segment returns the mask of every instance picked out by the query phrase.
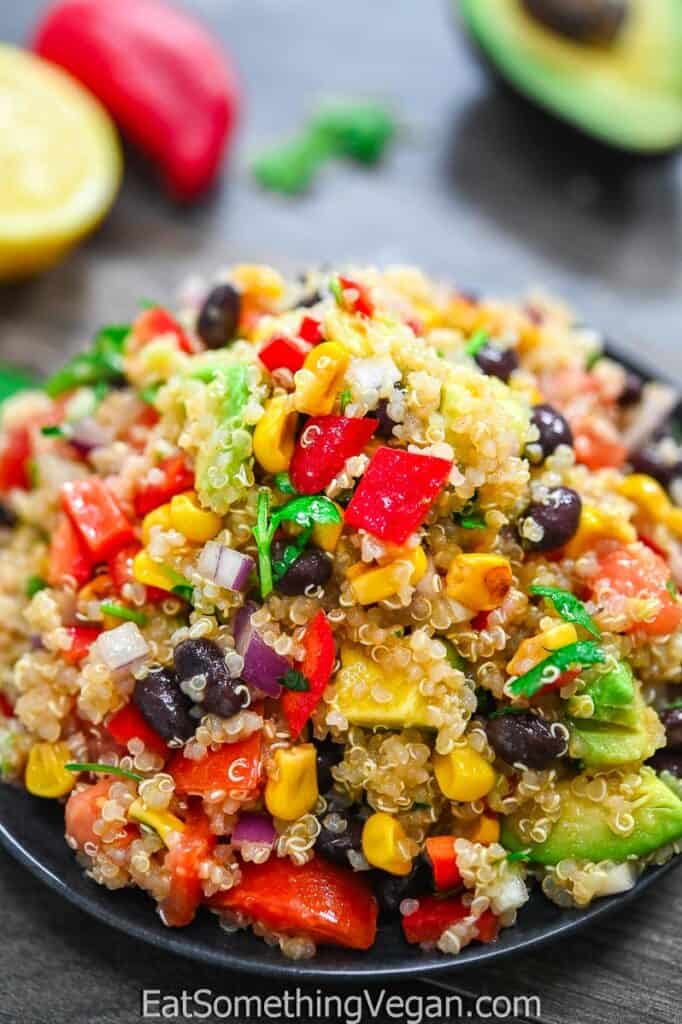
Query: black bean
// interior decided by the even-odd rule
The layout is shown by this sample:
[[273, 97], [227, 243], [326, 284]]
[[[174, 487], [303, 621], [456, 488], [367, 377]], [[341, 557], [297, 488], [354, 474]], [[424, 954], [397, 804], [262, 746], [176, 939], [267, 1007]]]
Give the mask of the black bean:
[[365, 818], [358, 815], [343, 816], [346, 822], [346, 828], [341, 832], [334, 832], [325, 826], [324, 822], [327, 812], [322, 816], [321, 829], [315, 844], [316, 851], [326, 859], [341, 866], [348, 867], [350, 863], [348, 857], [349, 852], [361, 852], [362, 846], [362, 833], [364, 826]]
[[0, 527], [12, 528], [16, 525], [17, 521], [16, 515], [10, 507], [1, 502], [0, 503]]
[[330, 791], [334, 781], [331, 772], [332, 767], [340, 763], [343, 757], [344, 748], [342, 744], [336, 743], [328, 739], [316, 743], [317, 759], [317, 772], [318, 788], [319, 792], [326, 794], [329, 789]]
[[643, 391], [643, 382], [641, 377], [633, 372], [627, 371], [625, 377], [624, 386], [618, 398], [618, 404], [622, 407], [628, 407], [636, 404], [641, 400]]
[[566, 741], [562, 735], [553, 733], [551, 724], [530, 712], [524, 713], [508, 713], [489, 720], [486, 726], [488, 740], [496, 754], [510, 765], [519, 762], [532, 769], [541, 770], [566, 751]]
[[323, 297], [320, 291], [316, 289], [298, 298], [295, 308], [301, 307], [308, 308], [316, 305], [321, 302]]
[[540, 462], [553, 453], [559, 445], [573, 446], [573, 435], [570, 427], [563, 415], [549, 404], [542, 403], [534, 406], [532, 411], [531, 422], [539, 430], [539, 440], [533, 443], [540, 446], [542, 454], [540, 459], [533, 458], [532, 461]]
[[[553, 550], [566, 544], [576, 533], [579, 523], [582, 505], [580, 497], [574, 490], [564, 487], [551, 488], [543, 501], [529, 504], [521, 517], [518, 525], [520, 538], [524, 546], [529, 549], [539, 551]], [[543, 532], [539, 539], [533, 540], [527, 536], [524, 527], [529, 521], [541, 527]]]
[[678, 750], [682, 751], [682, 707], [667, 709], [661, 713], [660, 718], [665, 728], [666, 736], [666, 749], [671, 750]]
[[507, 382], [513, 371], [519, 367], [519, 361], [516, 352], [510, 348], [501, 348], [490, 343], [485, 343], [474, 356], [475, 361], [481, 370], [487, 375], [496, 377], [503, 381]]
[[[276, 589], [281, 593], [288, 596], [303, 595], [309, 587], [325, 586], [332, 574], [332, 564], [328, 556], [318, 548], [307, 548], [292, 564], [284, 574], [275, 584]], [[272, 559], [274, 563], [280, 560], [286, 547], [286, 542], [277, 540], [272, 546]]]
[[682, 752], [663, 750], [658, 750], [646, 763], [659, 773], [666, 771], [670, 773], [678, 778], [682, 779]]
[[168, 669], [159, 668], [149, 672], [145, 678], [137, 681], [133, 694], [133, 701], [147, 723], [166, 741], [185, 741], [193, 735], [195, 730], [195, 723], [189, 713], [192, 704], [181, 690], [175, 673]]
[[197, 333], [207, 347], [211, 349], [223, 348], [235, 338], [239, 321], [241, 306], [241, 297], [239, 292], [232, 284], [224, 283], [213, 288], [209, 293], [199, 313], [197, 324]]
[[406, 899], [417, 898], [423, 894], [433, 892], [434, 888], [433, 873], [426, 857], [422, 852], [415, 860], [411, 872], [404, 876], [398, 876], [382, 871], [375, 871], [372, 880], [372, 889], [376, 897], [382, 912], [388, 915], [394, 915], [398, 912], [401, 902]]
[[381, 399], [377, 406], [369, 415], [378, 420], [378, 426], [376, 432], [376, 436], [388, 439], [393, 438], [393, 429], [396, 424], [387, 411], [389, 403], [387, 399]]
[[669, 488], [675, 478], [682, 477], [682, 458], [664, 459], [661, 453], [660, 443], [654, 443], [632, 453], [629, 460], [635, 472], [646, 474], [654, 478], [665, 488]]
[[184, 640], [173, 651], [175, 669], [181, 682], [201, 674], [206, 678], [206, 685], [203, 693], [202, 706], [205, 711], [228, 719], [244, 706], [248, 698], [248, 693], [241, 681], [230, 676], [224, 658], [224, 651], [214, 642], [205, 638]]

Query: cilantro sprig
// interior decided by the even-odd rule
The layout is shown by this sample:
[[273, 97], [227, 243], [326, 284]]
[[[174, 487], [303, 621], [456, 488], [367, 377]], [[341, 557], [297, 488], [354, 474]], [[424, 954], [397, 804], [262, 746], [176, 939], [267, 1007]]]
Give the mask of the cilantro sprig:
[[258, 553], [258, 566], [262, 598], [267, 597], [272, 591], [274, 586], [273, 567], [271, 560], [271, 547], [276, 531], [283, 522], [293, 522], [305, 531], [286, 550], [276, 566], [276, 572], [282, 575], [303, 549], [315, 524], [332, 524], [341, 522], [341, 514], [332, 501], [324, 496], [299, 496], [270, 512], [270, 493], [264, 489], [259, 494], [257, 508], [257, 519], [253, 531]]
[[104, 601], [99, 605], [102, 613], [119, 619], [136, 623], [138, 626], [143, 627], [147, 624], [148, 618], [144, 612], [134, 609], [115, 601]]
[[561, 617], [566, 621], [580, 625], [595, 638], [600, 638], [601, 632], [599, 628], [587, 611], [582, 601], [569, 592], [557, 587], [541, 585], [534, 585], [529, 587], [529, 593], [547, 598]]
[[75, 356], [49, 378], [45, 385], [45, 390], [50, 398], [55, 398], [66, 392], [81, 387], [103, 383], [110, 384], [117, 383], [123, 379], [123, 352], [125, 340], [130, 332], [130, 325], [110, 325], [101, 329], [96, 336], [90, 349]]
[[513, 680], [509, 687], [509, 691], [516, 696], [531, 697], [555, 679], [555, 670], [561, 673], [574, 666], [583, 667], [606, 661], [606, 656], [601, 648], [593, 641], [578, 641], [560, 648], [529, 671]]

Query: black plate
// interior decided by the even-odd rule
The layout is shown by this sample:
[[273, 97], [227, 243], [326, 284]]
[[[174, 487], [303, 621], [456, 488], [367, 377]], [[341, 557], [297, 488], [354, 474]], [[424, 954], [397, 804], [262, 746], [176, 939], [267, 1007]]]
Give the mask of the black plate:
[[[405, 943], [398, 923], [380, 925], [375, 945], [366, 953], [322, 947], [313, 960], [292, 962], [248, 932], [226, 935], [211, 914], [203, 910], [192, 925], [179, 931], [164, 927], [156, 914], [152, 900], [136, 888], [112, 892], [87, 879], [63, 837], [63, 808], [51, 801], [44, 801], [16, 788], [0, 784], [0, 844], [39, 879], [76, 906], [109, 925], [153, 945], [208, 964], [284, 980], [349, 982], [382, 980], [457, 971], [544, 945], [572, 934], [629, 903], [670, 870], [682, 863], [682, 854], [660, 867], [646, 870], [632, 891], [597, 901], [585, 910], [562, 910], [550, 903], [535, 886], [514, 927], [504, 930], [494, 944], [469, 946], [456, 957], [424, 952]], [[609, 347], [610, 352], [624, 365], [647, 379], [661, 378], [639, 363]], [[680, 419], [680, 405], [674, 416]]]

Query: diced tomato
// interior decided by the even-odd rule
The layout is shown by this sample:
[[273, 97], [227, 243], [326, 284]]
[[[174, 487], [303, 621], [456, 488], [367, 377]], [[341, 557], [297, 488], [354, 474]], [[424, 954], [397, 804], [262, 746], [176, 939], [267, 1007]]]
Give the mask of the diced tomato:
[[306, 315], [303, 319], [299, 328], [299, 336], [305, 341], [312, 345], [318, 344], [323, 338], [320, 321]]
[[[136, 542], [119, 550], [108, 562], [109, 572], [114, 588], [119, 596], [123, 596], [123, 588], [126, 584], [134, 582], [133, 569], [133, 563], [135, 556], [141, 549], [141, 545]], [[146, 600], [151, 603], [159, 603], [168, 599], [168, 592], [152, 586], [146, 586]]]
[[282, 335], [278, 335], [270, 340], [259, 352], [259, 359], [271, 373], [279, 369], [288, 369], [294, 374], [303, 366], [307, 352], [305, 348], [293, 340]]
[[83, 626], [66, 627], [66, 632], [70, 639], [71, 643], [70, 648], [60, 650], [61, 657], [71, 664], [76, 664], [83, 660], [89, 652], [92, 645], [100, 634], [102, 630], [97, 626]]
[[[464, 905], [460, 897], [443, 899], [433, 896], [428, 896], [418, 899], [418, 909], [402, 918], [402, 926], [406, 940], [410, 943], [436, 942], [446, 929], [469, 915], [471, 909]], [[483, 942], [489, 942], [496, 938], [499, 926], [497, 920], [490, 910], [486, 910], [479, 918], [477, 924], [477, 938]]]
[[136, 738], [142, 740], [146, 748], [165, 759], [168, 755], [168, 747], [163, 739], [147, 722], [134, 704], [128, 703], [111, 717], [105, 726], [107, 732], [122, 746], [126, 747], [130, 739]]
[[166, 769], [173, 776], [176, 792], [180, 794], [205, 796], [216, 790], [226, 790], [233, 799], [242, 799], [256, 793], [260, 786], [262, 774], [261, 747], [261, 735], [259, 731], [246, 739], [231, 743], [223, 744], [215, 751], [210, 750], [199, 760], [188, 759], [180, 752], [174, 755]]
[[383, 540], [401, 545], [421, 525], [449, 475], [452, 465], [449, 460], [382, 446], [376, 451], [357, 488], [345, 513], [345, 521], [352, 527], [364, 529]]
[[309, 683], [309, 691], [296, 691], [286, 690], [281, 699], [281, 705], [289, 726], [292, 738], [296, 739], [318, 704], [331, 676], [335, 659], [335, 647], [333, 633], [328, 620], [323, 611], [319, 611], [309, 623], [304, 634], [302, 642], [305, 652], [303, 660], [297, 666]]
[[170, 501], [172, 497], [185, 491], [192, 489], [194, 485], [194, 473], [188, 465], [184, 456], [180, 455], [175, 455], [166, 460], [152, 470], [149, 477], [140, 481], [134, 501], [135, 510], [138, 516], [143, 517], [148, 513]]
[[339, 281], [344, 291], [353, 291], [357, 293], [355, 297], [349, 301], [349, 306], [353, 312], [370, 317], [374, 314], [374, 304], [370, 296], [367, 286], [350, 278], [343, 276], [339, 276]]
[[62, 514], [51, 540], [48, 561], [47, 579], [50, 586], [55, 587], [70, 586], [75, 582], [77, 587], [83, 586], [91, 577], [94, 564], [91, 554], [67, 515]]
[[0, 446], [0, 493], [7, 493], [13, 489], [29, 490], [30, 485], [28, 463], [32, 450], [30, 429], [26, 426], [21, 426], [5, 431]]
[[174, 927], [184, 927], [192, 921], [203, 898], [203, 892], [200, 874], [201, 863], [210, 855], [216, 844], [216, 836], [211, 833], [209, 820], [201, 808], [192, 805], [185, 818], [185, 830], [164, 859], [164, 866], [170, 875], [170, 886], [167, 896], [160, 902], [160, 911], [165, 924]]
[[130, 542], [135, 537], [132, 525], [123, 512], [113, 494], [102, 480], [96, 476], [83, 480], [72, 481], [63, 485], [61, 491], [62, 506], [87, 547], [94, 561], [104, 561]]
[[209, 901], [212, 907], [242, 912], [272, 930], [286, 934], [304, 935], [320, 943], [356, 949], [368, 949], [375, 940], [378, 908], [369, 884], [361, 874], [325, 861], [316, 856], [301, 866], [294, 866], [289, 859], [272, 856], [264, 863], [245, 862], [241, 866], [242, 876], [240, 884], [227, 891], [218, 893]]
[[309, 418], [297, 443], [289, 468], [291, 482], [300, 495], [320, 494], [342, 469], [347, 459], [362, 452], [378, 426], [378, 420], [368, 417], [360, 418], [326, 415]]
[[428, 837], [425, 844], [426, 854], [431, 865], [435, 885], [438, 890], [452, 890], [461, 884], [461, 874], [458, 867], [455, 850], [455, 837], [450, 835]]
[[640, 630], [650, 636], [669, 635], [682, 623], [682, 603], [669, 593], [666, 586], [671, 578], [669, 568], [662, 558], [641, 542], [610, 550], [599, 558], [599, 571], [591, 585], [594, 600], [608, 608], [612, 596], [646, 600], [651, 599], [658, 602], [659, 610], [653, 619], [646, 621], [635, 619], [626, 627], [625, 632]]
[[571, 424], [574, 436], [574, 448], [576, 460], [590, 469], [595, 470], [606, 468], [621, 468], [625, 462], [627, 455], [627, 449], [622, 443], [614, 426], [608, 420], [601, 418], [597, 420], [589, 417], [582, 417], [578, 419], [572, 419]]
[[0, 715], [7, 718], [14, 717], [14, 710], [8, 699], [4, 693], [0, 692]]
[[[79, 849], [83, 850], [87, 843], [98, 847], [102, 840], [93, 830], [94, 823], [100, 816], [101, 808], [108, 798], [109, 790], [116, 779], [108, 776], [85, 788], [72, 792], [67, 801], [65, 808], [65, 833], [68, 838], [74, 841]], [[113, 843], [106, 845], [119, 849], [127, 847], [139, 834], [139, 828], [131, 823], [123, 828], [122, 833]]]
[[140, 348], [155, 338], [164, 335], [173, 335], [179, 349], [191, 355], [194, 351], [191, 341], [182, 327], [166, 310], [160, 307], [152, 307], [142, 311], [135, 320], [132, 327], [133, 344]]

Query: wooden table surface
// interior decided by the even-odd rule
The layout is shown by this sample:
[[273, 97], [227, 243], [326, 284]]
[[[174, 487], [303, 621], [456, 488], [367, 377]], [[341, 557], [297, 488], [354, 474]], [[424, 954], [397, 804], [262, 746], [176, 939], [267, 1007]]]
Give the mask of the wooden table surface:
[[[238, 260], [270, 261], [290, 270], [318, 261], [413, 262], [465, 285], [512, 295], [539, 283], [566, 297], [591, 324], [677, 378], [682, 378], [679, 307], [682, 249], [679, 160], [633, 161], [605, 155], [491, 86], [457, 33], [444, 0], [352, 0], [324, 5], [307, 0], [185, 0], [198, 11], [236, 56], [246, 93], [246, 111], [230, 174], [207, 200], [192, 210], [177, 209], [161, 196], [149, 171], [131, 158], [122, 193], [105, 227], [62, 266], [38, 281], [0, 291], [0, 355], [43, 371], [84, 340], [99, 324], [131, 317], [141, 296], [169, 300], [185, 275]], [[212, 988], [215, 992], [254, 991], [256, 984], [152, 950], [109, 930], [65, 904], [2, 854], [0, 858], [0, 900], [4, 924], [0, 955], [0, 1022], [125, 1024], [139, 1019], [140, 988]], [[682, 1017], [682, 983], [678, 966], [682, 889], [674, 871], [633, 907], [563, 945], [451, 979], [456, 990], [468, 993], [538, 994], [542, 1021], [554, 1024], [674, 1022]], [[326, 169], [310, 196], [292, 201], [258, 191], [247, 173], [250, 155], [269, 142], [294, 131], [312, 101], [328, 95], [366, 95], [392, 102], [404, 125], [401, 140], [379, 171], [336, 165]], [[0, 41], [24, 41], [42, 2], [0, 4]], [[415, 983], [399, 991], [436, 991]]]

